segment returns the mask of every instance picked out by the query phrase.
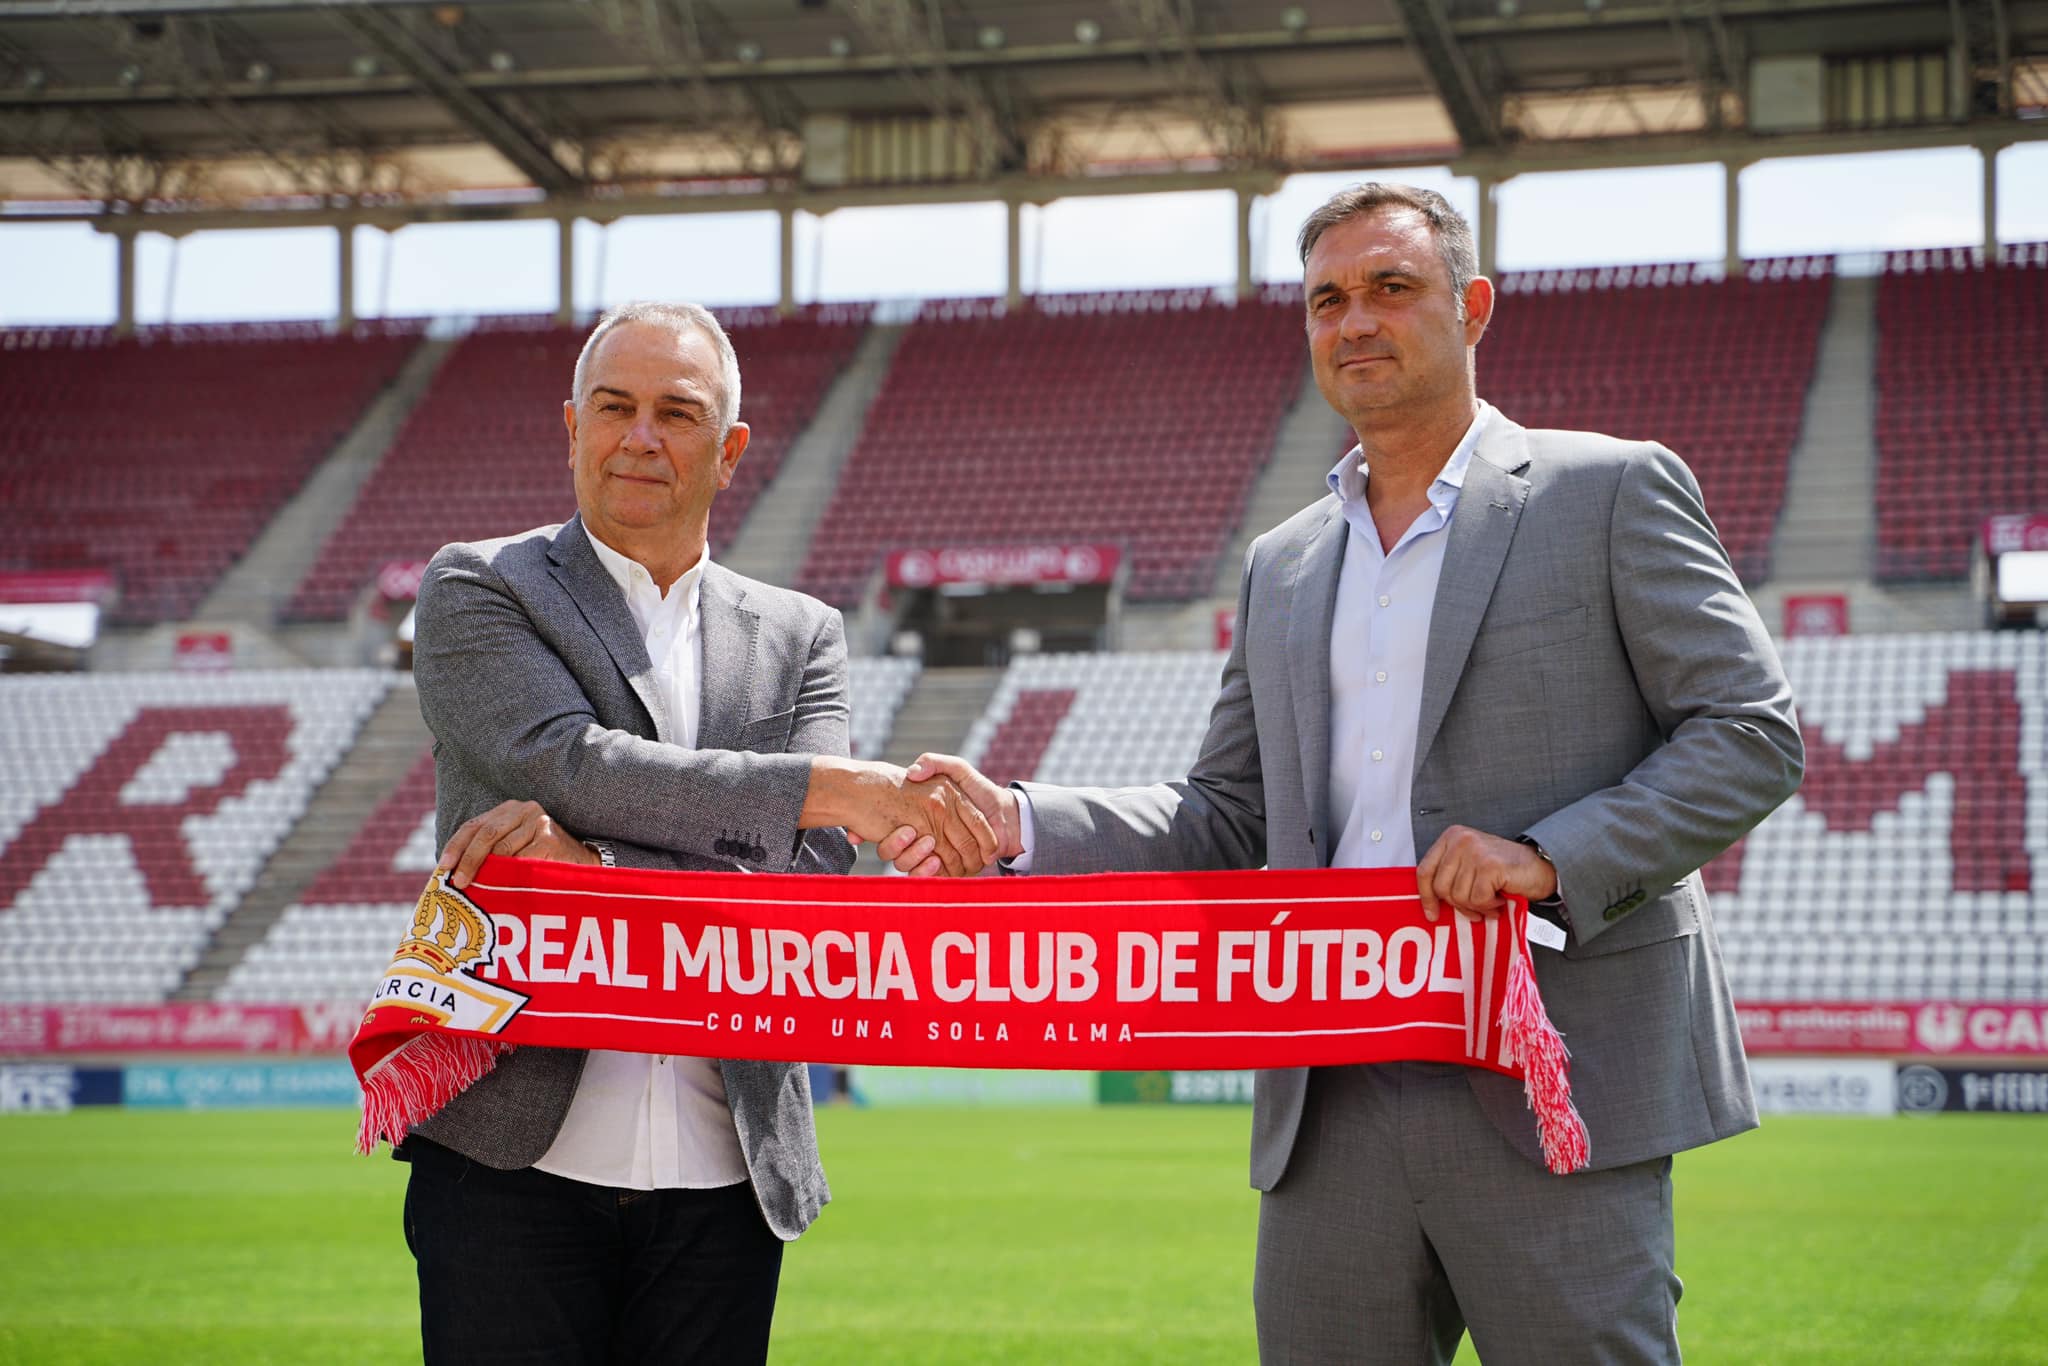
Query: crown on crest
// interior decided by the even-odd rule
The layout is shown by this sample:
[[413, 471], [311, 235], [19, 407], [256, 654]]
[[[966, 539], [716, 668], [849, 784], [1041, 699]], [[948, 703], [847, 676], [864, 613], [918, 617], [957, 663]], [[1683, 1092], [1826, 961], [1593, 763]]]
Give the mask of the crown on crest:
[[398, 956], [419, 959], [443, 974], [452, 974], [486, 953], [492, 937], [482, 911], [458, 892], [446, 886], [443, 873], [437, 872], [427, 885], [416, 906], [409, 935], [399, 948]]

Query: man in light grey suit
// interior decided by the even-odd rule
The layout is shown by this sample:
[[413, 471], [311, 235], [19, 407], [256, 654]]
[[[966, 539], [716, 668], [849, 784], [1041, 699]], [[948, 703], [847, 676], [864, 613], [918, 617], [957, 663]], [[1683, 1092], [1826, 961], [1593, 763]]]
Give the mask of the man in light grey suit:
[[[986, 820], [954, 790], [905, 785], [902, 770], [847, 759], [846, 653], [840, 614], [816, 600], [740, 577], [707, 560], [708, 512], [746, 448], [736, 355], [715, 317], [691, 305], [635, 305], [606, 315], [586, 343], [565, 409], [578, 516], [501, 541], [446, 546], [432, 561], [419, 594], [414, 668], [422, 711], [435, 737], [438, 830], [452, 882], [464, 886], [488, 852], [669, 869], [845, 872], [854, 857], [848, 831], [874, 838], [909, 822], [934, 870], [977, 872], [995, 848]], [[404, 1139], [397, 1152], [412, 1162], [404, 1226], [417, 1262], [427, 1363], [764, 1361], [784, 1240], [798, 1236], [827, 1200], [803, 1065], [523, 1047]]]
[[1591, 1170], [1564, 1178], [1547, 1173], [1519, 1083], [1481, 1070], [1425, 1064], [1262, 1072], [1256, 1090], [1250, 1175], [1262, 1198], [1254, 1303], [1265, 1362], [1448, 1362], [1466, 1329], [1486, 1362], [1658, 1362], [1678, 1360], [1670, 1154], [1752, 1128], [1757, 1114], [1699, 869], [1797, 789], [1804, 759], [1783, 667], [1724, 554], [1689, 470], [1663, 446], [1574, 432], [1526, 430], [1477, 399], [1475, 352], [1496, 303], [1465, 223], [1436, 193], [1370, 184], [1340, 193], [1308, 219], [1301, 234], [1307, 331], [1318, 386], [1360, 441], [1330, 474], [1331, 493], [1253, 543], [1240, 587], [1237, 631], [1201, 754], [1185, 781], [1124, 790], [993, 787], [956, 758], [926, 755], [910, 772], [952, 776], [991, 814], [1013, 867], [1043, 874], [1142, 869], [1415, 865], [1427, 913], [1491, 914], [1519, 894], [1567, 931], [1564, 951], [1535, 951], [1541, 995], [1573, 1054], [1572, 1089], [1591, 1136]]

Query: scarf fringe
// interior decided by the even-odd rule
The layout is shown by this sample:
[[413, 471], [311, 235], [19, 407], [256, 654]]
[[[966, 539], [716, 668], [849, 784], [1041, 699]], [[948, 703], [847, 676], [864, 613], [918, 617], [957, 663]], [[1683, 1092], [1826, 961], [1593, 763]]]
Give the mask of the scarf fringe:
[[1537, 1120], [1546, 1167], [1561, 1176], [1583, 1169], [1590, 1163], [1590, 1141], [1586, 1126], [1572, 1102], [1569, 1079], [1569, 1052], [1543, 1005], [1536, 983], [1525, 930], [1517, 934], [1499, 1024], [1518, 1057], [1524, 1072], [1525, 1096]]
[[514, 1050], [515, 1045], [480, 1037], [430, 1031], [412, 1037], [367, 1069], [363, 1076], [363, 1115], [356, 1143], [358, 1154], [371, 1154], [382, 1137], [397, 1145], [412, 1127], [430, 1117], [494, 1068], [499, 1057]]

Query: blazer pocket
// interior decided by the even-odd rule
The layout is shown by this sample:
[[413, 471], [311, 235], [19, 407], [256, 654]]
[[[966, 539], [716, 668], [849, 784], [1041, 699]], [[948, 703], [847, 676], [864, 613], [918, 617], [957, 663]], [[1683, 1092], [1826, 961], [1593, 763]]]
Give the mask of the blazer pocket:
[[796, 711], [792, 709], [746, 722], [739, 733], [738, 748], [757, 752], [772, 753], [785, 751]]
[[1588, 631], [1589, 608], [1578, 606], [1531, 619], [1496, 625], [1483, 624], [1474, 638], [1468, 661], [1473, 664], [1490, 662], [1538, 650], [1552, 648], [1583, 637]]

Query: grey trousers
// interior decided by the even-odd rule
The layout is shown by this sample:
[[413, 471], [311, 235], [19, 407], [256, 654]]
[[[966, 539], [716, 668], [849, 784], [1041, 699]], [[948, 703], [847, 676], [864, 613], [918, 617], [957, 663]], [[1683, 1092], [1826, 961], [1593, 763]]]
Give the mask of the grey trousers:
[[1254, 1295], [1261, 1362], [1266, 1366], [1336, 1363], [1449, 1363], [1466, 1329], [1486, 1366], [1520, 1363], [1677, 1363], [1676, 1307], [1683, 1288], [1675, 1272], [1669, 1158], [1567, 1177], [1555, 1177], [1515, 1152], [1480, 1110], [1460, 1067], [1407, 1063], [1317, 1070], [1311, 1076], [1303, 1122], [1284, 1180], [1261, 1203]]

